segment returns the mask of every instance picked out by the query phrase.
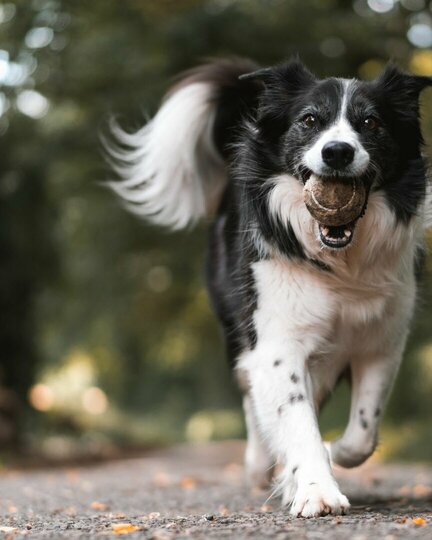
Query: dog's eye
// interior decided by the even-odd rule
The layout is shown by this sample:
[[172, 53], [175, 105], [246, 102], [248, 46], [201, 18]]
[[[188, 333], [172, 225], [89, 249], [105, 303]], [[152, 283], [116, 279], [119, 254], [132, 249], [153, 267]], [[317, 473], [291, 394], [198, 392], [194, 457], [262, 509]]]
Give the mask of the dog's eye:
[[373, 131], [377, 129], [378, 127], [378, 123], [377, 119], [371, 116], [368, 116], [364, 121], [364, 125], [368, 130]]
[[311, 128], [315, 126], [317, 122], [317, 120], [315, 116], [311, 114], [307, 114], [302, 120], [302, 122], [306, 127]]

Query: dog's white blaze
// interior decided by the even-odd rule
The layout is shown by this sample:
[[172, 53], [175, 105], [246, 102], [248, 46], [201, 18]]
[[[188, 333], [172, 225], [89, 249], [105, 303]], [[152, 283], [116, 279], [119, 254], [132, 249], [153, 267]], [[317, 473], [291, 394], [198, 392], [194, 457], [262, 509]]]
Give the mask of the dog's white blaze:
[[360, 175], [364, 173], [369, 163], [370, 158], [368, 153], [364, 148], [359, 139], [358, 134], [353, 128], [347, 118], [347, 111], [349, 95], [349, 87], [355, 81], [349, 80], [343, 80], [344, 90], [341, 103], [339, 116], [333, 125], [323, 132], [319, 138], [305, 154], [303, 160], [305, 165], [314, 173], [318, 175], [325, 175], [328, 167], [323, 160], [322, 155], [322, 149], [328, 142], [335, 141], [349, 143], [355, 150], [353, 162], [350, 167], [350, 175]]
[[136, 133], [128, 134], [115, 125], [111, 128], [119, 144], [115, 146], [107, 144], [107, 150], [112, 159], [114, 168], [122, 180], [108, 184], [125, 202], [128, 209], [154, 223], [177, 229], [182, 228], [204, 216], [211, 208], [225, 184], [225, 174], [224, 165], [214, 145], [212, 134], [215, 114], [215, 105], [212, 99], [214, 92], [212, 85], [205, 83], [194, 83], [180, 88], [168, 97], [152, 120]]

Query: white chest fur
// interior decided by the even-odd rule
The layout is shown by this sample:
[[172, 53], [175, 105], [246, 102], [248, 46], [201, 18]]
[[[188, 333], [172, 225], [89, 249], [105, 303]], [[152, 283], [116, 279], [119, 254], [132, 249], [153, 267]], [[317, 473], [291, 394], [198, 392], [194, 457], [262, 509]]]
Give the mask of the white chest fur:
[[292, 349], [293, 341], [305, 357], [309, 357], [310, 369], [316, 405], [334, 385], [339, 375], [348, 363], [378, 354], [392, 348], [393, 344], [400, 334], [405, 335], [414, 306], [415, 286], [412, 263], [407, 262], [408, 254], [394, 262], [392, 269], [386, 265], [380, 271], [372, 267], [361, 274], [349, 273], [345, 267], [340, 271], [324, 271], [299, 262], [278, 258], [257, 262], [252, 266], [257, 294], [257, 309], [254, 315], [254, 321], [259, 347], [265, 347], [271, 352], [275, 346]]

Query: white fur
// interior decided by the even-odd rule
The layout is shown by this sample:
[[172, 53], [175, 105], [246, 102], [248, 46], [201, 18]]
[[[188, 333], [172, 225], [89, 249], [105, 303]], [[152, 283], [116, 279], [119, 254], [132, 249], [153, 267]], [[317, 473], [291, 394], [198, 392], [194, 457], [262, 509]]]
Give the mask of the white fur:
[[[258, 299], [254, 320], [257, 336], [256, 349], [243, 353], [238, 366], [249, 378], [250, 394], [261, 432], [274, 455], [283, 466], [278, 486], [292, 514], [306, 517], [328, 512], [339, 513], [348, 509], [348, 501], [340, 492], [332, 475], [326, 451], [320, 437], [315, 411], [344, 369], [350, 364], [353, 384], [350, 419], [344, 435], [329, 446], [332, 461], [344, 466], [355, 466], [364, 461], [375, 449], [379, 421], [402, 356], [415, 299], [415, 284], [413, 276], [414, 252], [422, 237], [424, 217], [414, 218], [408, 226], [397, 223], [382, 194], [375, 192], [371, 193], [366, 214], [358, 223], [352, 246], [338, 253], [323, 249], [316, 237], [315, 223], [302, 201], [302, 186], [296, 178], [284, 175], [270, 180], [274, 185], [269, 202], [270, 211], [278, 215], [283, 222], [290, 222], [306, 253], [328, 265], [332, 271], [324, 272], [313, 266], [287, 259], [275, 252], [271, 259], [254, 263], [253, 269]], [[291, 396], [300, 393], [305, 399], [292, 401]], [[292, 382], [293, 372], [299, 380]], [[275, 359], [283, 360], [276, 367]]]
[[247, 479], [251, 486], [262, 488], [268, 487], [272, 475], [275, 462], [271, 455], [262, 438], [258, 428], [256, 416], [250, 396], [246, 394], [243, 399], [243, 405], [248, 436], [245, 457], [245, 462], [247, 474]]
[[197, 221], [211, 210], [225, 184], [225, 174], [223, 162], [214, 145], [212, 134], [215, 114], [214, 93], [213, 88], [210, 84], [201, 82], [183, 86], [168, 97], [152, 120], [136, 133], [128, 134], [114, 124], [112, 130], [118, 142], [117, 146], [107, 145], [108, 152], [121, 181], [110, 182], [109, 186], [126, 201], [127, 208], [136, 214], [145, 218], [153, 223], [179, 229]]
[[340, 492], [332, 475], [327, 453], [321, 441], [315, 411], [313, 384], [307, 364], [310, 356], [324, 345], [326, 336], [331, 330], [333, 306], [331, 297], [322, 290], [319, 280], [312, 279], [305, 281], [302, 269], [283, 260], [272, 260], [255, 262], [253, 270], [258, 297], [258, 307], [253, 318], [258, 337], [256, 348], [242, 355], [239, 362], [239, 368], [245, 371], [249, 378], [250, 392], [259, 425], [274, 455], [283, 465], [279, 487], [285, 504], [290, 504], [292, 514], [307, 517], [324, 513], [327, 508], [336, 513], [346, 510], [349, 505], [347, 500]]
[[348, 80], [344, 80], [344, 91], [339, 115], [335, 123], [322, 133], [318, 139], [313, 145], [305, 154], [303, 159], [305, 164], [311, 171], [317, 175], [325, 175], [328, 167], [323, 160], [322, 155], [322, 149], [328, 142], [333, 141], [344, 142], [350, 144], [355, 150], [353, 162], [350, 166], [350, 175], [358, 176], [364, 173], [368, 166], [370, 158], [368, 153], [364, 148], [359, 139], [358, 135], [349, 122], [347, 118], [347, 108], [349, 92], [349, 88], [353, 81]]

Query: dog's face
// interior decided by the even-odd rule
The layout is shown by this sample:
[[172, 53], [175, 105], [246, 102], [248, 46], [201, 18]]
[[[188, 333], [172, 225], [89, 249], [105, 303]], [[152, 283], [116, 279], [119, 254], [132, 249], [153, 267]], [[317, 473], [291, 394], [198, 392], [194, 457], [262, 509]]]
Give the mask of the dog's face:
[[[375, 80], [370, 82], [333, 78], [318, 80], [298, 61], [283, 66], [263, 70], [257, 74], [264, 82], [265, 86], [258, 115], [258, 127], [264, 143], [274, 155], [280, 169], [293, 175], [303, 184], [313, 175], [323, 181], [330, 178], [348, 182], [353, 179], [363, 182], [367, 191], [387, 188], [394, 198], [396, 185], [408, 170], [412, 162], [420, 159], [422, 140], [419, 122], [418, 103], [420, 91], [432, 82], [431, 78], [403, 74], [393, 67], [389, 67]], [[351, 242], [357, 220], [334, 227], [329, 226], [325, 223], [318, 223], [319, 237], [323, 244], [334, 249], [345, 247]]]

